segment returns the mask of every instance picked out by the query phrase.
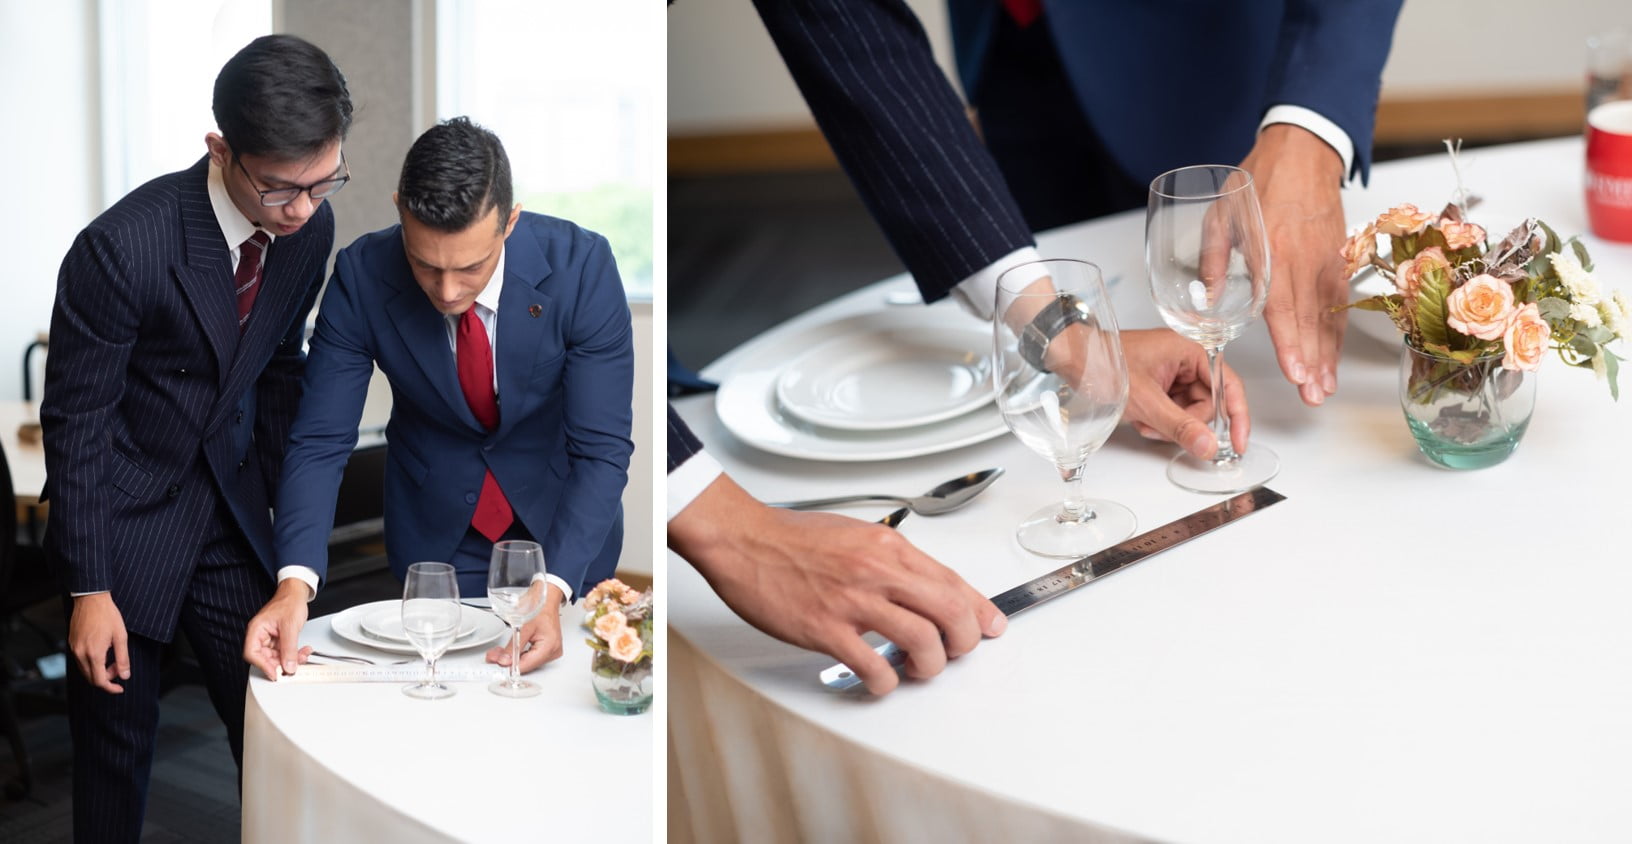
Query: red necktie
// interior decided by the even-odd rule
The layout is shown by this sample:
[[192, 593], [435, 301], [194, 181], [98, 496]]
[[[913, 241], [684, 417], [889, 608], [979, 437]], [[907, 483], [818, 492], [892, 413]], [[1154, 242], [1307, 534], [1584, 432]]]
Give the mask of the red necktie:
[[[474, 416], [489, 431], [495, 430], [499, 422], [499, 410], [493, 387], [494, 374], [491, 345], [485, 328], [473, 305], [461, 316], [457, 331], [456, 350], [457, 371], [462, 392]], [[485, 474], [480, 495], [471, 522], [472, 526], [491, 541], [497, 541], [514, 521], [513, 511], [492, 473], [489, 469]]]
[[1008, 13], [1021, 29], [1029, 27], [1043, 12], [1041, 0], [1003, 0], [1002, 4]]
[[263, 230], [258, 230], [241, 245], [239, 262], [234, 276], [237, 306], [238, 324], [241, 333], [245, 330], [251, 309], [256, 298], [262, 275], [263, 256], [269, 241], [268, 235]]

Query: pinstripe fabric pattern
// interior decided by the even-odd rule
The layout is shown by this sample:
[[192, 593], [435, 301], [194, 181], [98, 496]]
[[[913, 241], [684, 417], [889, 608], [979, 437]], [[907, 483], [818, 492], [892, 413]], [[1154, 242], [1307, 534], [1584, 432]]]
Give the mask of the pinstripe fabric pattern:
[[[76, 669], [68, 671], [70, 720], [74, 752], [73, 830], [76, 842], [133, 842], [139, 839], [145, 811], [156, 733], [162, 642], [138, 634], [130, 636], [128, 647], [132, 670], [123, 695], [110, 695], [92, 687]], [[226, 727], [233, 758], [241, 767], [243, 739], [243, 707], [249, 667], [240, 657], [242, 634], [252, 616], [271, 595], [272, 586], [241, 539], [221, 535], [201, 552], [179, 620], [199, 662], [212, 703]]]
[[670, 404], [667, 409], [667, 472], [672, 473], [677, 468], [703, 449], [701, 442]]
[[41, 412], [52, 515], [46, 542], [71, 592], [110, 590], [130, 630], [165, 642], [171, 637], [201, 537], [209, 530], [220, 497], [267, 572], [272, 572], [270, 502], [300, 389], [303, 324], [318, 291], [333, 236], [333, 214], [326, 204], [297, 234], [278, 238], [268, 253], [261, 292], [241, 339], [238, 334], [229, 252], [212, 213], [205, 186], [207, 159], [192, 168], [148, 182], [98, 217], [77, 238], [60, 272]]
[[755, 0], [755, 5], [831, 147], [928, 302], [939, 299], [960, 282], [1018, 248], [1034, 243], [997, 169], [965, 117], [964, 106], [936, 64], [922, 25], [901, 0]]
[[75, 834], [78, 841], [137, 841], [141, 831], [157, 716], [159, 652], [180, 623], [201, 663], [211, 698], [228, 729], [235, 757], [240, 759], [246, 667], [240, 656], [244, 629], [273, 590], [270, 504], [301, 387], [303, 324], [315, 300], [333, 239], [333, 211], [325, 204], [298, 233], [278, 238], [267, 253], [257, 300], [240, 337], [230, 254], [207, 196], [207, 158], [185, 171], [160, 177], [138, 188], [92, 222], [76, 239], [60, 271], [41, 412], [51, 513], [45, 544], [69, 592], [109, 591], [128, 629], [133, 673], [123, 695], [110, 695], [89, 685], [76, 669], [69, 670], [69, 712], [74, 744]]

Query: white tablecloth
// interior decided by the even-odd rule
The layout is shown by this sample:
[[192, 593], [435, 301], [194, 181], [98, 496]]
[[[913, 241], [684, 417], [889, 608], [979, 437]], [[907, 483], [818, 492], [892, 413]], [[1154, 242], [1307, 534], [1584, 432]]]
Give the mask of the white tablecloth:
[[[1623, 529], [1632, 506], [1632, 394], [1615, 403], [1591, 374], [1550, 360], [1542, 368], [1535, 415], [1519, 451], [1502, 465], [1473, 473], [1440, 470], [1418, 455], [1397, 403], [1397, 349], [1351, 332], [1334, 397], [1321, 409], [1304, 408], [1279, 373], [1261, 322], [1227, 350], [1252, 399], [1254, 440], [1278, 451], [1283, 469], [1270, 485], [1288, 500], [1024, 615], [930, 683], [908, 683], [884, 700], [826, 692], [815, 677], [831, 660], [775, 642], [736, 619], [689, 566], [670, 555], [671, 732], [679, 780], [669, 798], [695, 840], [1150, 840], [1198, 842], [1632, 840], [1632, 552]], [[870, 464], [834, 464], [775, 457], [734, 441], [703, 396], [676, 404], [728, 471], [765, 501], [871, 491], [915, 494], [959, 473], [1000, 465], [1010, 473], [968, 508], [943, 517], [908, 517], [901, 532], [990, 595], [1059, 566], [1021, 551], [1011, 535], [1018, 520], [1060, 492], [1053, 467], [1009, 436], [937, 456]], [[1571, 139], [1467, 152], [1463, 162], [1469, 187], [1486, 200], [1472, 215], [1497, 237], [1530, 214], [1565, 234], [1588, 232], [1581, 196], [1582, 143]], [[1220, 499], [1181, 492], [1163, 477], [1173, 447], [1145, 442], [1124, 428], [1088, 463], [1087, 492], [1129, 505], [1146, 531]], [[1044, 255], [1090, 258], [1106, 270], [1124, 328], [1160, 325], [1144, 286], [1141, 213], [1131, 212], [1040, 237]], [[1403, 201], [1436, 210], [1451, 194], [1454, 177], [1443, 155], [1377, 166], [1371, 189], [1345, 192], [1351, 222]], [[858, 291], [772, 330], [784, 331], [883, 306], [886, 291], [911, 288], [901, 277]], [[1632, 248], [1585, 237], [1606, 287], [1632, 291]], [[705, 373], [727, 379], [739, 349]]]
[[[404, 696], [400, 683], [308, 684], [268, 682], [256, 672], [251, 679], [246, 708], [242, 839], [247, 842], [410, 842], [651, 841], [652, 830], [653, 714], [618, 717], [599, 711], [590, 684], [590, 653], [578, 624], [583, 613], [574, 606], [563, 611], [565, 657], [527, 676], [544, 688], [539, 696], [523, 699], [502, 698], [478, 683], [457, 683], [454, 697], [429, 702]], [[409, 658], [354, 645], [333, 635], [327, 617], [310, 621], [300, 639], [320, 651], [364, 656], [384, 663]], [[442, 666], [480, 664], [485, 648], [449, 654]]]

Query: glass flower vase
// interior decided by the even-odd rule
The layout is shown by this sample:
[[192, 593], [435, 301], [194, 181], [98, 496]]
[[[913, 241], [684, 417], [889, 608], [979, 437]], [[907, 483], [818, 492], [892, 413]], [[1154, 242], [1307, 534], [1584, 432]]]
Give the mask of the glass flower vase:
[[1435, 464], [1452, 469], [1480, 469], [1501, 463], [1513, 453], [1523, 436], [1534, 409], [1536, 373], [1504, 369], [1500, 353], [1465, 362], [1425, 351], [1407, 342], [1402, 345], [1400, 369], [1400, 399], [1406, 420], [1421, 452]]
[[645, 712], [650, 706], [653, 694], [652, 660], [649, 655], [632, 662], [624, 662], [603, 651], [595, 650], [592, 654], [592, 685], [600, 708], [609, 713], [621, 715], [635, 715]]

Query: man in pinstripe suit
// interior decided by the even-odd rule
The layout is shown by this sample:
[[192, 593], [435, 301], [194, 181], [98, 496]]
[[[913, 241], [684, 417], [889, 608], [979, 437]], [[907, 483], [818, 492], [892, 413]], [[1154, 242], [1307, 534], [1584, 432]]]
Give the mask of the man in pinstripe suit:
[[215, 82], [213, 109], [220, 132], [206, 135], [207, 155], [191, 167], [142, 185], [91, 222], [72, 245], [59, 275], [41, 414], [52, 512], [45, 544], [70, 596], [69, 645], [79, 670], [69, 672], [76, 841], [136, 841], [141, 833], [157, 722], [160, 652], [180, 627], [197, 655], [213, 705], [226, 725], [235, 760], [241, 761], [246, 666], [237, 656], [244, 626], [273, 590], [270, 510], [284, 447], [299, 398], [304, 325], [319, 289], [335, 232], [332, 211], [323, 201], [349, 179], [340, 147], [353, 110], [344, 78], [321, 49], [292, 36], [267, 36], [250, 43], [226, 64]]

